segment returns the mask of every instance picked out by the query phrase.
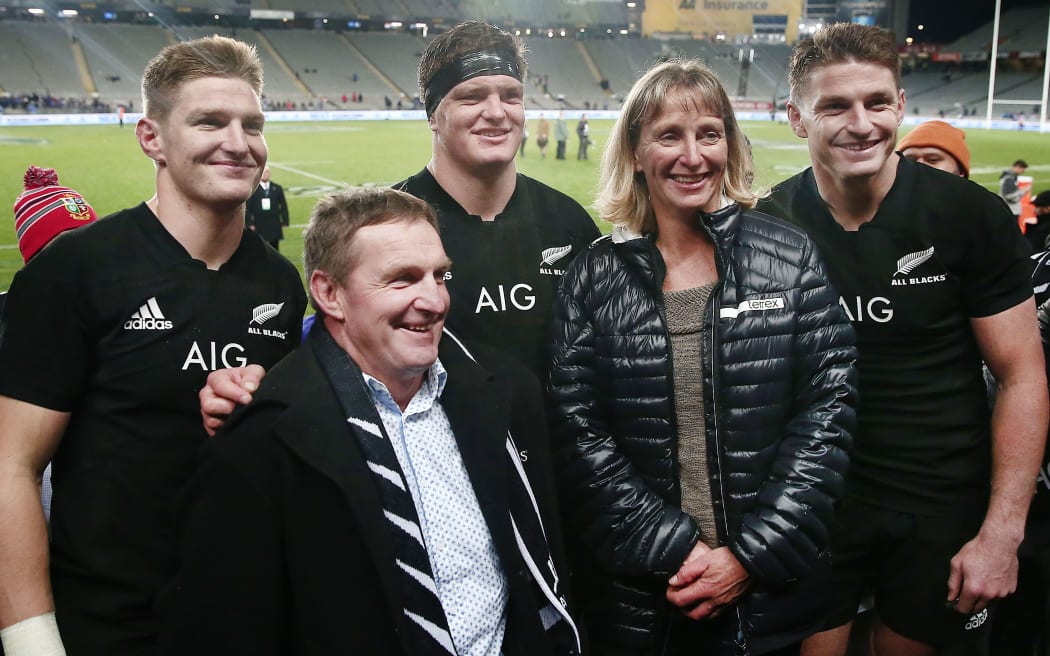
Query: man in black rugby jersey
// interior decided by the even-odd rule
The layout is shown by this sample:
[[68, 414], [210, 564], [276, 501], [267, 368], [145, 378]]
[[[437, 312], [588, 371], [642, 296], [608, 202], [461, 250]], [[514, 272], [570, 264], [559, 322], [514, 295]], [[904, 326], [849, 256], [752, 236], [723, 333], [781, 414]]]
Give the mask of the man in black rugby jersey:
[[[446, 326], [461, 338], [486, 344], [508, 352], [542, 379], [544, 373], [543, 352], [554, 285], [573, 257], [600, 235], [586, 211], [569, 196], [517, 172], [515, 159], [523, 131], [525, 62], [523, 44], [511, 34], [478, 20], [460, 24], [434, 39], [424, 51], [419, 68], [419, 86], [433, 136], [432, 159], [422, 171], [394, 186], [430, 203], [437, 211], [443, 245], [453, 264], [445, 279], [452, 300]], [[248, 403], [263, 373], [260, 368], [216, 372], [200, 395], [207, 428], [214, 431], [237, 403]]]
[[[878, 656], [923, 656], [978, 635], [987, 624], [989, 604], [1013, 592], [1016, 585], [1017, 557], [1046, 434], [1048, 406], [1026, 247], [1006, 206], [995, 195], [962, 178], [901, 157], [894, 151], [905, 104], [898, 51], [891, 35], [880, 28], [837, 23], [798, 43], [791, 58], [789, 119], [795, 134], [807, 140], [812, 167], [778, 185], [758, 209], [802, 225], [816, 242], [857, 334], [860, 406], [844, 501], [839, 506], [832, 538], [835, 594], [826, 630], [804, 642], [804, 656], [845, 655], [851, 623], [861, 599], [873, 594], [877, 619], [871, 643]], [[995, 412], [989, 414], [981, 369], [983, 359], [1000, 384]]]
[[[150, 200], [62, 237], [36, 256], [14, 279], [0, 329], [0, 631], [6, 655], [55, 654], [115, 656], [155, 654], [157, 626], [153, 611], [154, 594], [173, 572], [175, 557], [173, 515], [176, 495], [191, 473], [197, 449], [206, 437], [200, 425], [197, 393], [210, 370], [255, 362], [269, 367], [298, 344], [305, 296], [296, 268], [244, 227], [244, 204], [258, 184], [267, 156], [261, 105], [262, 67], [252, 47], [223, 37], [210, 37], [167, 47], [147, 65], [143, 80], [144, 117], [136, 127], [137, 142], [156, 166], [156, 193]], [[52, 457], [54, 490], [50, 549], [39, 498], [40, 473]]]

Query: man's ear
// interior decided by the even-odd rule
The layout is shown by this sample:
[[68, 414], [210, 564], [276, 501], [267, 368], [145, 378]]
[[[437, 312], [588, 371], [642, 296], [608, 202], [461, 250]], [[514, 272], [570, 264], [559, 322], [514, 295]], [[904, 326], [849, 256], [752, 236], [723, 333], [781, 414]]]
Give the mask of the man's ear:
[[142, 117], [136, 125], [136, 137], [143, 152], [157, 164], [161, 164], [165, 163], [165, 157], [163, 151], [162, 137], [160, 133], [158, 122], [153, 119]]
[[309, 284], [311, 295], [323, 314], [339, 321], [346, 319], [344, 313], [338, 302], [337, 293], [340, 286], [326, 271], [314, 270], [310, 276]]
[[792, 130], [796, 136], [803, 138], [807, 138], [808, 134], [803, 124], [800, 110], [792, 101], [788, 101], [786, 105], [788, 120]]

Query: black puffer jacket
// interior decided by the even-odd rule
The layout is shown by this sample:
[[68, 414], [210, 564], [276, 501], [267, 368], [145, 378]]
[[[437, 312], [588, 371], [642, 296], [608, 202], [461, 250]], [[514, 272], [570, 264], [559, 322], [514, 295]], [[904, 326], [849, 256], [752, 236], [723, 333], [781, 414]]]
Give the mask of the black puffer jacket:
[[[729, 547], [756, 583], [737, 607], [749, 653], [759, 653], [795, 641], [818, 628], [827, 566], [828, 529], [836, 500], [842, 495], [856, 408], [854, 334], [808, 238], [800, 229], [768, 216], [733, 205], [701, 218], [715, 240], [719, 280], [707, 309], [702, 336], [706, 343], [703, 380], [711, 489], [719, 525], [718, 543]], [[672, 372], [661, 290], [666, 269], [652, 238], [616, 232], [579, 255], [561, 281], [555, 301], [549, 399], [565, 514], [582, 546], [583, 557], [576, 557], [576, 593], [584, 598], [592, 641], [599, 653], [606, 644], [620, 653], [660, 654], [672, 609], [664, 598], [667, 580], [700, 538], [695, 520], [680, 509]]]

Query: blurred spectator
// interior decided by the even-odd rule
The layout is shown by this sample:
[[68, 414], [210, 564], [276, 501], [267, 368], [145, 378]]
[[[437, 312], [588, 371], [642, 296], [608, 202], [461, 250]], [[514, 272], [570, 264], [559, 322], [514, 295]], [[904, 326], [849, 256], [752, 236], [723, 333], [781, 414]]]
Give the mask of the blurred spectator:
[[1049, 249], [1048, 242], [1050, 238], [1050, 189], [1038, 194], [1033, 201], [1036, 223], [1027, 223], [1025, 235], [1036, 254]]
[[556, 142], [556, 159], [565, 160], [567, 140], [569, 135], [568, 128], [563, 116], [563, 112], [559, 111], [558, 115], [555, 121], [554, 128], [554, 134]]
[[537, 135], [536, 142], [540, 152], [541, 158], [545, 158], [545, 150], [549, 140], [550, 132], [550, 124], [544, 116], [543, 114], [540, 114], [537, 126]]
[[1023, 160], [1018, 159], [1014, 162], [1010, 169], [1007, 169], [1002, 172], [999, 182], [999, 194], [1008, 205], [1015, 218], [1019, 218], [1021, 213], [1021, 200], [1023, 196], [1023, 190], [1019, 188], [1018, 181], [1018, 176], [1024, 173], [1029, 165]]
[[965, 132], [943, 121], [931, 120], [917, 126], [900, 140], [898, 149], [905, 157], [968, 179], [970, 159], [970, 153], [965, 140]]
[[280, 185], [270, 180], [270, 167], [265, 166], [259, 185], [255, 190], [247, 203], [245, 217], [245, 224], [276, 250], [279, 250], [279, 243], [283, 238], [282, 226], [289, 226], [289, 212], [283, 189]]
[[[30, 165], [24, 176], [24, 191], [17, 197], [14, 207], [16, 233], [20, 250], [26, 264], [37, 253], [62, 233], [91, 223], [97, 219], [97, 214], [78, 192], [59, 185], [57, 175], [53, 169], [44, 169]], [[45, 516], [50, 521], [51, 499], [51, 465], [49, 464], [43, 473], [41, 485], [41, 499]], [[3, 312], [7, 292], [0, 292], [0, 316]]]

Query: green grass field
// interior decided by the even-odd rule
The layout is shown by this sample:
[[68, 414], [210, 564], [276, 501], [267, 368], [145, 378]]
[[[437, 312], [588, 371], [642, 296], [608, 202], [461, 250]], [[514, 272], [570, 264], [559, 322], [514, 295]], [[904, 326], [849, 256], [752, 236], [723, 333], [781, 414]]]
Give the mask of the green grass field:
[[[404, 121], [312, 123], [270, 123], [266, 129], [273, 178], [288, 190], [293, 226], [282, 245], [282, 252], [301, 265], [301, 230], [317, 197], [343, 184], [390, 184], [417, 172], [429, 159], [431, 133], [422, 122]], [[139, 202], [153, 194], [153, 164], [140, 152], [132, 129], [107, 126], [0, 128], [0, 202], [8, 209], [22, 189], [22, 176], [28, 164], [56, 168], [62, 184], [79, 190], [101, 216]], [[1036, 192], [1050, 188], [1050, 134], [969, 130], [966, 137], [973, 154], [972, 179], [995, 191], [999, 172], [1019, 157], [1028, 161]], [[525, 157], [519, 160], [519, 170], [573, 196], [590, 211], [598, 173], [598, 159], [612, 121], [592, 121], [590, 134], [598, 143], [589, 161], [575, 161], [576, 135], [569, 140], [569, 161], [554, 160], [554, 143], [549, 146], [547, 159], [541, 159], [533, 141], [527, 144]], [[809, 165], [805, 142], [795, 137], [785, 125], [768, 122], [743, 123], [755, 150], [757, 187], [766, 188]], [[15, 243], [12, 212], [7, 209], [0, 221], [0, 289], [6, 289], [22, 261]]]

